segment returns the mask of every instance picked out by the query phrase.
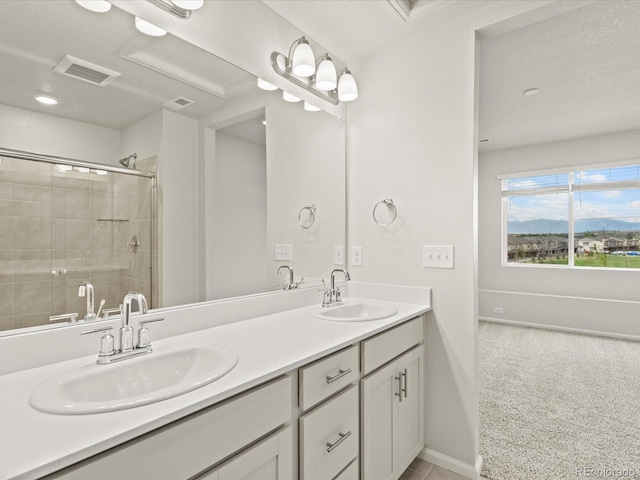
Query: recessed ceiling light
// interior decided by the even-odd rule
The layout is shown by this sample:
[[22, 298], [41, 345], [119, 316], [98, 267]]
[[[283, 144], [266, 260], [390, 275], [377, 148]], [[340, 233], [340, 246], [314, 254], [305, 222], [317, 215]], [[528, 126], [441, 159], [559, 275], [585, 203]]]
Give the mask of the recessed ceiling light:
[[101, 170], [99, 169], [94, 172], [98, 175], [106, 175], [109, 173], [105, 170]]
[[72, 166], [68, 165], [57, 164], [53, 166], [57, 171], [62, 172], [64, 172], [72, 170]]
[[99, 13], [103, 13], [108, 12], [111, 8], [111, 4], [105, 0], [75, 0], [77, 4], [90, 11]]
[[41, 96], [36, 96], [35, 99], [39, 102], [46, 105], [56, 105], [59, 103], [57, 99], [48, 96], [40, 95]]
[[86, 167], [77, 167], [77, 171], [81, 173], [88, 173], [90, 172], [90, 168]]
[[140, 32], [150, 36], [161, 36], [166, 35], [167, 31], [148, 22], [136, 16], [135, 19], [135, 26]]
[[522, 93], [523, 95], [528, 96], [536, 95], [540, 90], [537, 88], [531, 88], [524, 90]]

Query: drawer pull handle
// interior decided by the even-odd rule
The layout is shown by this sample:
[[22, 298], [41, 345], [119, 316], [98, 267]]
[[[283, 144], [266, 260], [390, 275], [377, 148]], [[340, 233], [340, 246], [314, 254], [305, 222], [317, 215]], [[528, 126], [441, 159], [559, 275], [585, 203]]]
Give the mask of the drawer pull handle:
[[332, 377], [327, 375], [326, 380], [329, 385], [330, 384], [335, 381], [349, 374], [352, 370], [349, 368], [345, 370], [339, 369], [339, 373]]
[[[402, 382], [403, 375], [399, 373], [398, 377], [394, 376], [394, 379], [398, 381], [398, 393], [393, 394], [399, 397], [399, 401], [401, 404], [403, 400], [402, 391], [403, 393]], [[406, 395], [406, 390], [404, 390], [405, 392], [405, 397]]]
[[327, 452], [331, 452], [333, 450], [349, 437], [351, 436], [351, 431], [346, 432], [348, 433], [339, 433], [340, 438], [335, 442], [333, 444], [329, 443], [326, 443], [327, 447]]
[[407, 390], [408, 392], [407, 383], [407, 369], [403, 369], [405, 370], [401, 373], [401, 375], [403, 378], [403, 386], [402, 391], [404, 394], [404, 398], [407, 398]]

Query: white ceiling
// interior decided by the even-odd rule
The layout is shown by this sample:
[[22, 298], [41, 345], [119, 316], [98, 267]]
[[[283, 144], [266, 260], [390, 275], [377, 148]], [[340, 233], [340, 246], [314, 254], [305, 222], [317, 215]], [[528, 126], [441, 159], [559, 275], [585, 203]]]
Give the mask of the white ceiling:
[[[481, 42], [480, 85], [480, 139], [489, 138], [490, 143], [480, 143], [480, 152], [630, 130], [640, 128], [640, 1], [612, 1], [601, 1]], [[524, 89], [538, 87], [541, 92], [533, 96], [522, 96]]]
[[398, 11], [397, 0], [262, 0], [270, 7], [332, 53], [348, 64], [379, 50], [403, 37], [467, 14], [497, 2], [498, 0], [420, 0], [412, 2], [414, 6], [406, 19]]
[[[183, 97], [196, 102], [179, 111], [185, 115], [198, 118], [214, 111], [225, 103], [222, 98], [251, 88], [245, 95], [258, 95], [260, 91], [255, 86], [255, 77], [202, 50], [172, 36], [153, 38], [139, 33], [135, 28], [132, 16], [114, 7], [106, 14], [93, 13], [82, 8], [72, 0], [40, 1], [0, 0], [0, 18], [5, 19], [0, 30], [0, 104], [37, 111], [119, 130], [161, 109], [164, 103], [177, 97]], [[54, 73], [53, 69], [66, 54], [121, 73], [111, 84], [102, 87]], [[39, 105], [33, 96], [44, 93], [57, 97], [61, 103], [55, 107]]]
[[[640, 0], [607, 0], [594, 3], [481, 42], [480, 138], [490, 138], [490, 143], [480, 143], [480, 152], [640, 128]], [[496, 1], [438, 0], [420, 0], [415, 3], [408, 19], [404, 19], [394, 7], [394, 0], [262, 0], [313, 39], [348, 64], [369, 55], [402, 38], [489, 6]], [[533, 96], [523, 96], [521, 92], [530, 87], [540, 88], [540, 94]]]

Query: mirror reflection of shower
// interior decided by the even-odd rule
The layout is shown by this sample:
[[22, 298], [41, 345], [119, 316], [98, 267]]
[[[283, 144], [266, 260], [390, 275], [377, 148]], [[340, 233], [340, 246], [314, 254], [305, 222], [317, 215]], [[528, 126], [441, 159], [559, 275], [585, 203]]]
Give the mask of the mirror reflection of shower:
[[133, 153], [133, 154], [120, 160], [118, 162], [126, 168], [136, 169], [136, 165], [137, 153]]

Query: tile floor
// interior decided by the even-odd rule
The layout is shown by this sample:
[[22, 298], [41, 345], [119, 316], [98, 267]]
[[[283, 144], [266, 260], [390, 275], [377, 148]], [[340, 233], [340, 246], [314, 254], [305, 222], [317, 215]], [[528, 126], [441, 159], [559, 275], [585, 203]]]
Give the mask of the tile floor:
[[401, 474], [400, 480], [467, 480], [466, 478], [453, 472], [432, 464], [423, 460], [416, 458], [402, 475]]

